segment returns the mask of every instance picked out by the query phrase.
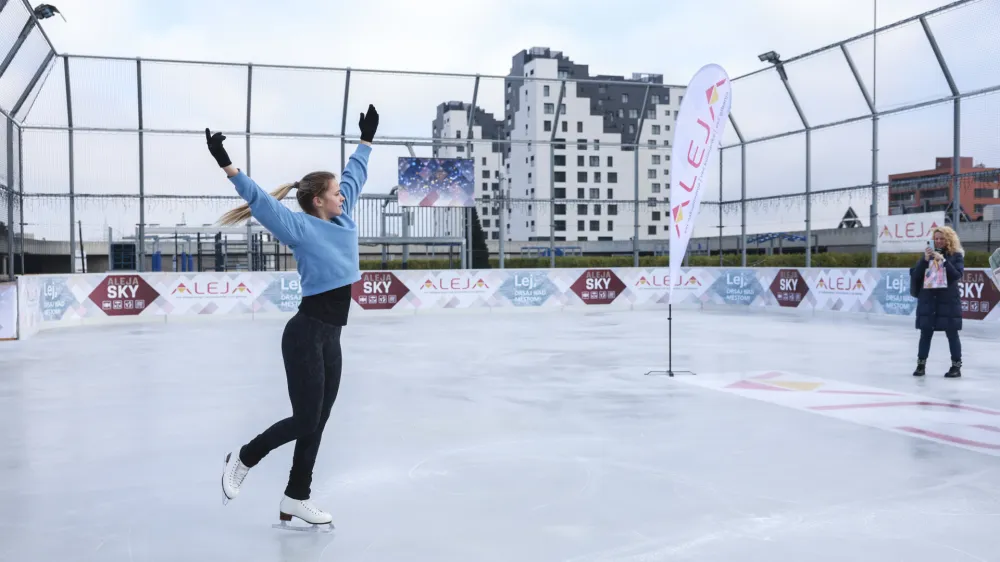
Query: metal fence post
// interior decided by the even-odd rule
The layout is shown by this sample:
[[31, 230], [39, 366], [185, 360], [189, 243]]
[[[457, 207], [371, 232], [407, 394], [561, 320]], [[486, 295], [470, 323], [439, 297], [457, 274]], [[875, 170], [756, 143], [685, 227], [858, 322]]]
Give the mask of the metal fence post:
[[346, 125], [347, 117], [346, 119], [349, 96], [350, 88], [351, 69], [349, 67], [346, 72], [344, 95], [342, 115], [342, 119], [340, 137], [340, 145], [341, 167], [342, 169], [346, 167]]
[[740, 244], [741, 252], [741, 266], [746, 267], [747, 260], [746, 247], [746, 238], [747, 234], [746, 229], [746, 207], [747, 203], [746, 199], [746, 141], [736, 121], [732, 111], [729, 116], [730, 122], [738, 139], [741, 153], [741, 195], [740, 199], [741, 211], [741, 240]]
[[719, 251], [720, 267], [723, 267], [723, 255], [724, 257], [723, 246], [724, 239], [723, 230], [723, 225], [724, 221], [723, 216], [724, 186], [724, 175], [723, 160], [724, 150], [720, 148], [719, 153], [719, 167], [720, 171], [719, 190], [720, 195], [719, 202]]
[[245, 174], [252, 177], [251, 163], [252, 161], [251, 154], [251, 126], [252, 104], [252, 91], [253, 63], [248, 64], [247, 85], [246, 125], [246, 170]]
[[25, 224], [24, 215], [25, 198], [24, 193], [24, 177], [23, 154], [23, 136], [24, 132], [22, 128], [18, 126], [19, 135], [18, 136], [18, 170], [19, 200], [20, 204], [19, 209], [19, 222], [20, 242], [19, 247], [20, 253], [21, 271], [22, 275], [26, 273], [25, 264], [25, 253], [24, 228]]
[[[639, 198], [640, 193], [639, 178], [639, 156], [641, 135], [644, 122], [650, 86], [651, 85], [647, 84], [644, 92], [644, 96], [635, 137], [634, 142], [634, 206], [633, 266], [634, 267], [639, 267]], [[669, 181], [667, 184], [669, 194]]]
[[[76, 246], [75, 241], [76, 224], [75, 205], [75, 171], [74, 132], [73, 111], [70, 67], [68, 56], [64, 60], [64, 74], [68, 135], [68, 170], [69, 214], [69, 244], [70, 273], [76, 273], [75, 250]], [[83, 256], [81, 251], [81, 261]]]
[[12, 180], [14, 172], [13, 149], [13, 132], [14, 124], [13, 119], [8, 118], [6, 130], [7, 134], [6, 152], [7, 156], [7, 167], [6, 171], [7, 175], [6, 187], [8, 202], [7, 250], [8, 270], [8, 274], [10, 281], [14, 281], [15, 277], [14, 272], [14, 267], [15, 263], [13, 250], [14, 246], [14, 233], [13, 229], [14, 213], [14, 191], [12, 185]]
[[566, 80], [562, 80], [556, 105], [550, 141], [549, 169], [550, 175], [550, 186], [549, 203], [550, 231], [549, 241], [550, 249], [550, 267], [554, 269], [556, 266], [555, 243], [555, 178], [554, 180], [555, 168], [554, 160], [555, 154], [555, 140], [560, 122], [561, 112], [561, 108], [565, 93], [566, 85]]
[[[811, 127], [788, 80], [787, 73], [783, 63], [779, 62], [774, 65], [794, 107], [805, 130], [805, 185], [806, 215], [805, 220], [807, 241], [811, 239]], [[811, 244], [807, 243], [805, 249], [806, 267], [811, 267]]]
[[136, 57], [136, 64], [137, 77], [138, 121], [139, 163], [139, 220], [137, 242], [137, 259], [136, 264], [138, 272], [143, 272], [145, 268], [145, 184], [144, 151], [143, 99], [141, 58]]
[[953, 191], [952, 214], [952, 225], [957, 231], [960, 221], [962, 212], [960, 187], [961, 181], [961, 168], [960, 164], [961, 154], [961, 93], [955, 81], [933, 33], [925, 16], [920, 16], [919, 20], [951, 93], [954, 98], [953, 105], [954, 114], [953, 119]]
[[878, 161], [878, 114], [873, 97], [869, 93], [861, 77], [856, 65], [845, 44], [841, 44], [840, 48], [869, 109], [872, 120], [872, 158], [871, 167], [872, 197], [871, 226], [872, 234], [871, 261], [872, 267], [877, 267], [878, 258], [877, 245], [878, 235], [877, 230], [877, 211]]
[[[467, 155], [474, 167], [475, 163], [475, 158], [473, 155], [473, 129], [475, 121], [475, 113], [478, 96], [480, 77], [477, 73], [475, 80], [472, 99], [467, 118], [467, 132], [466, 136], [467, 146]], [[475, 216], [474, 209], [476, 204], [475, 197], [473, 197], [473, 207], [465, 209], [466, 223], [465, 237], [468, 241], [468, 268], [474, 268], [474, 247], [473, 238], [474, 226], [473, 224]]]

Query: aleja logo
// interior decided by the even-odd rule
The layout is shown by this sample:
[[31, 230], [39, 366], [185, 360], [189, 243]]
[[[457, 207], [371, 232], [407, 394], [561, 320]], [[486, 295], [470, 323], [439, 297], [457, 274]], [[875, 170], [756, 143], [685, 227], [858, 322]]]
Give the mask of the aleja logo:
[[922, 239], [929, 238], [933, 229], [939, 226], [934, 220], [929, 223], [912, 221], [901, 224], [895, 224], [891, 230], [888, 224], [883, 227], [878, 238], [887, 237], [897, 239]]
[[861, 291], [865, 291], [865, 286], [863, 282], [860, 278], [844, 277], [819, 277], [816, 283], [816, 288], [831, 291], [842, 291], [846, 292]]
[[421, 287], [426, 290], [453, 291], [463, 291], [485, 289], [490, 289], [489, 285], [481, 278], [473, 282], [471, 277], [452, 277], [449, 279], [440, 279], [436, 281], [427, 278]]
[[[682, 179], [678, 183], [683, 190], [691, 194], [698, 185], [698, 178], [704, 174], [702, 167], [712, 139], [712, 127], [702, 117], [698, 117], [697, 124], [705, 130], [705, 138], [696, 146], [694, 138], [689, 143], [687, 154], [687, 162], [694, 170], [692, 179], [687, 183]], [[729, 80], [725, 78], [709, 86], [705, 91], [708, 118], [711, 123], [715, 124], [719, 116], [716, 111], [716, 105], [720, 102], [719, 88], [725, 85]], [[674, 225], [678, 236], [682, 235], [680, 226], [685, 219], [683, 209], [691, 204], [691, 199], [681, 201], [671, 209]]]
[[[642, 276], [636, 281], [635, 286], [640, 287], [645, 287], [662, 288], [669, 287], [669, 275], [651, 275], [647, 280], [647, 276]], [[691, 275], [686, 278], [682, 275], [679, 275], [673, 287], [699, 287], [703, 285], [696, 275]]]
[[170, 294], [186, 297], [208, 297], [238, 295], [239, 296], [252, 294], [252, 291], [242, 282], [235, 285], [228, 281], [221, 282], [214, 281], [206, 283], [192, 282], [190, 286], [181, 281], [174, 290]]

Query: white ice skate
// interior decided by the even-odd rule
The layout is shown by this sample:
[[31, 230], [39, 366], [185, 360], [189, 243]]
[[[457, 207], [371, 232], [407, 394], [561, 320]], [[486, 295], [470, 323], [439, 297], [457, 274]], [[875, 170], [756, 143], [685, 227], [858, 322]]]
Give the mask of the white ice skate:
[[241, 485], [249, 470], [249, 468], [240, 461], [239, 456], [228, 453], [225, 459], [226, 462], [221, 481], [224, 496], [223, 503], [226, 504], [238, 495]]
[[[285, 530], [310, 531], [332, 531], [334, 527], [331, 514], [323, 511], [318, 508], [308, 500], [297, 500], [284, 496], [280, 504], [280, 524], [273, 524], [274, 528]], [[293, 517], [298, 518], [311, 526], [299, 526], [290, 524]]]

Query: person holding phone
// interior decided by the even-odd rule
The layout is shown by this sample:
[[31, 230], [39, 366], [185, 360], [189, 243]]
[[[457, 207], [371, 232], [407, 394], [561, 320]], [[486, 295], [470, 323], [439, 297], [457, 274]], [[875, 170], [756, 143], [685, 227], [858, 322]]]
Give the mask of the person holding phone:
[[[964, 252], [957, 234], [951, 227], [943, 226], [933, 228], [933, 242], [928, 242], [923, 255], [910, 270], [910, 276], [924, 281], [919, 292], [915, 324], [920, 333], [918, 348], [918, 365], [913, 375], [918, 377], [926, 375], [926, 365], [934, 332], [945, 332], [948, 340], [952, 366], [944, 376], [948, 378], [961, 378], [962, 350], [959, 334], [963, 326], [960, 294], [958, 285], [964, 274]], [[944, 281], [940, 287], [927, 285], [934, 274], [942, 269], [944, 273]]]

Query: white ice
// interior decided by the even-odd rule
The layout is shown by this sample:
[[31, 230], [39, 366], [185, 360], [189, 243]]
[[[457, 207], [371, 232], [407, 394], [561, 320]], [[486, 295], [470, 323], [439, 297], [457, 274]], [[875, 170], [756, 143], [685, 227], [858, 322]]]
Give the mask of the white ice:
[[[250, 472], [240, 497], [223, 507], [219, 482], [225, 454], [290, 412], [278, 344], [285, 319], [229, 319], [187, 323], [76, 328], [43, 332], [28, 340], [0, 346], [0, 561], [427, 561], [496, 562], [621, 560], [927, 562], [1000, 560], [1000, 456], [694, 385], [722, 376], [775, 370], [1000, 410], [1000, 348], [998, 327], [966, 322], [964, 379], [941, 378], [949, 363], [944, 334], [934, 340], [927, 378], [913, 379], [917, 334], [910, 319], [684, 310], [674, 310], [674, 367], [698, 373], [670, 378], [643, 374], [666, 366], [666, 311], [610, 312], [595, 308], [580, 312], [353, 316], [344, 334], [345, 364], [341, 392], [324, 436], [313, 481], [313, 500], [333, 513], [337, 530], [330, 536], [273, 530], [291, 456], [291, 444], [276, 451]], [[909, 416], [934, 416], [930, 409], [913, 408]]]

